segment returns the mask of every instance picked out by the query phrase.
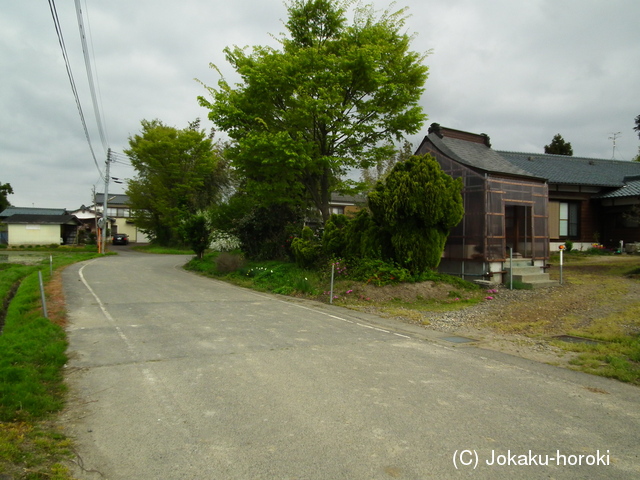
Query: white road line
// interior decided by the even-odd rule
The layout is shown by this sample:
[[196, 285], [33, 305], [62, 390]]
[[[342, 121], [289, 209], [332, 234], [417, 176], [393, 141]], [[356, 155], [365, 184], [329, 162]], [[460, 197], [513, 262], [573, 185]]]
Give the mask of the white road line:
[[95, 299], [97, 303], [104, 315], [107, 319], [112, 325], [115, 329], [118, 335], [124, 342], [132, 356], [136, 357], [135, 350], [133, 344], [117, 324], [104, 305], [101, 300], [86, 280], [83, 274], [83, 269], [94, 261], [91, 261], [80, 268], [79, 273], [80, 278], [82, 282], [92, 295]]

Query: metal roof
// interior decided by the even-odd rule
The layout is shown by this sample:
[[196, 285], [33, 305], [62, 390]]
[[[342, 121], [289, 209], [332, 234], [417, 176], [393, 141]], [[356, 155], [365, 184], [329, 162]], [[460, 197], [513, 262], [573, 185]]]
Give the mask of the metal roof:
[[426, 138], [435, 148], [448, 157], [462, 164], [475, 169], [490, 173], [506, 174], [527, 177], [542, 180], [542, 177], [520, 168], [507, 160], [490, 147], [486, 136], [450, 129], [437, 125], [437, 131], [431, 130]]
[[[129, 206], [130, 202], [129, 196], [125, 194], [109, 194], [108, 199], [108, 205], [114, 206], [118, 205], [123, 206]], [[104, 193], [95, 193], [95, 201], [97, 205], [103, 205], [104, 201]]]
[[606, 187], [623, 187], [624, 179], [629, 176], [640, 175], [640, 162], [601, 159], [556, 155], [498, 151], [499, 154], [514, 165], [534, 175], [546, 178], [549, 183], [599, 186]]
[[30, 224], [51, 225], [74, 224], [80, 224], [81, 222], [73, 215], [39, 215], [20, 214], [16, 215], [12, 215], [3, 221], [8, 224]]
[[46, 208], [24, 207], [20, 207], [10, 206], [0, 213], [0, 217], [9, 217], [13, 215], [64, 215], [68, 213], [67, 209], [53, 208]]

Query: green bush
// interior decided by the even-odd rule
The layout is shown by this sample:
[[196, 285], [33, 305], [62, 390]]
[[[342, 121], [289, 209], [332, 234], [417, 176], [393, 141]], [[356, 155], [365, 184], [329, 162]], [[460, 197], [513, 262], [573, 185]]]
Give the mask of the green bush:
[[312, 230], [306, 225], [302, 230], [302, 237], [294, 238], [290, 245], [297, 265], [302, 268], [313, 268], [318, 262], [322, 253], [322, 246], [315, 238]]
[[392, 262], [388, 262], [377, 259], [361, 259], [354, 264], [351, 268], [350, 278], [358, 281], [362, 281], [380, 286], [413, 280], [411, 273], [406, 269]]
[[572, 251], [573, 249], [574, 244], [571, 240], [567, 240], [565, 243], [566, 251], [567, 253]]
[[322, 238], [322, 249], [327, 256], [340, 256], [344, 255], [347, 243], [347, 226], [349, 223], [349, 219], [344, 215], [332, 214], [325, 224], [325, 226]]
[[368, 196], [369, 206], [375, 220], [390, 237], [394, 261], [416, 274], [426, 270], [436, 268], [439, 264], [449, 231], [461, 221], [464, 213], [461, 191], [462, 183], [460, 179], [455, 179], [443, 172], [435, 158], [429, 155], [414, 156], [403, 162], [397, 163], [385, 180], [377, 183], [375, 188]]

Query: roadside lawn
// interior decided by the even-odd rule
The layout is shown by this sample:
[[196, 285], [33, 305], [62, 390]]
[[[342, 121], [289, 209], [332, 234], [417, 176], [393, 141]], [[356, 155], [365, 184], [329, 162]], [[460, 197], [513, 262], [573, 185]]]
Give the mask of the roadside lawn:
[[[63, 408], [66, 391], [62, 370], [67, 360], [66, 347], [64, 300], [60, 275], [61, 269], [70, 264], [95, 257], [96, 253], [79, 253], [67, 249], [48, 253], [39, 264], [0, 263], [0, 325], [4, 325], [0, 337], [0, 478], [23, 479], [47, 479], [66, 480], [71, 479], [67, 468], [61, 463], [72, 456], [72, 444], [54, 423], [55, 415]], [[48, 319], [43, 316], [40, 299], [38, 271], [42, 272], [47, 301]], [[49, 253], [53, 260], [53, 276], [50, 275]]]

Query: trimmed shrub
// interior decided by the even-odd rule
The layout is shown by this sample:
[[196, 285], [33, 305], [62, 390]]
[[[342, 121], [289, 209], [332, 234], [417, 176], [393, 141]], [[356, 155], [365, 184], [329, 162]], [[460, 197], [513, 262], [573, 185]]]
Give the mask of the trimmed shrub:
[[318, 243], [314, 237], [313, 231], [306, 225], [302, 230], [302, 237], [294, 238], [291, 244], [291, 248], [297, 265], [302, 268], [311, 268], [316, 265], [320, 258], [322, 253], [322, 245]]

